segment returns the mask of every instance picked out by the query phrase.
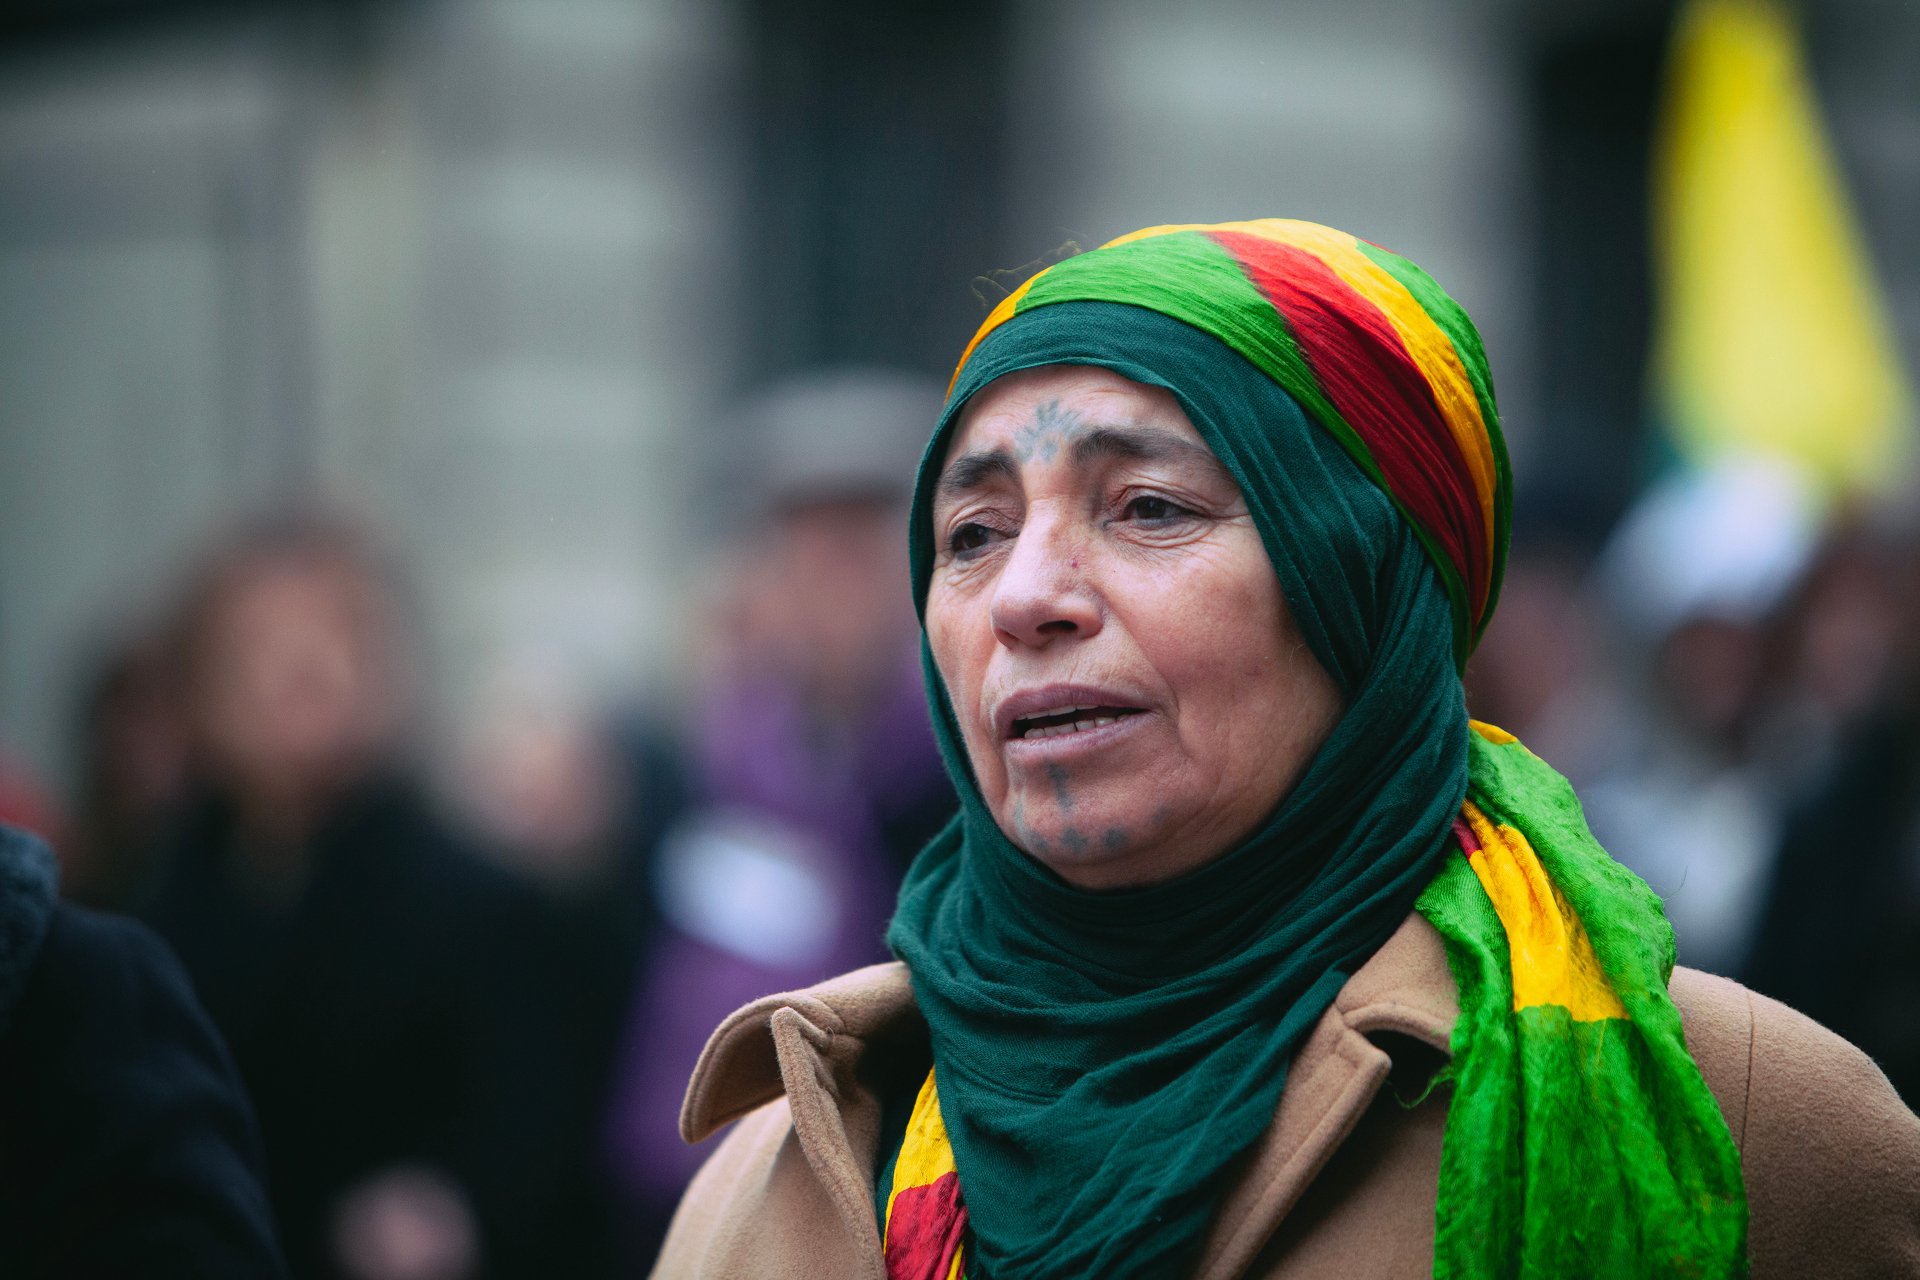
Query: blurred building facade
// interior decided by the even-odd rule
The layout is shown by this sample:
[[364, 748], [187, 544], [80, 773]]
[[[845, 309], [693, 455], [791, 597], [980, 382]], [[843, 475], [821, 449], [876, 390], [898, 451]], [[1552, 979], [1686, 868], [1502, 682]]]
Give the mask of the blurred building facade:
[[[95, 3], [17, 6], [0, 60], [0, 725], [34, 767], [64, 779], [72, 746], [62, 734], [95, 644], [220, 517], [294, 491], [345, 496], [397, 543], [425, 595], [429, 683], [442, 710], [467, 705], [504, 665], [557, 668], [594, 693], [670, 686], [684, 639], [674, 627], [700, 563], [685, 483], [711, 442], [716, 406], [743, 383], [812, 363], [865, 359], [943, 371], [1000, 271], [1146, 223], [1284, 212], [1348, 227], [1421, 260], [1483, 320], [1523, 477], [1597, 485], [1610, 515], [1634, 484], [1644, 345], [1644, 137], [1667, 5], [1526, 6], [1506, 1], [1164, 5], [1015, 0], [986, 5], [429, 0], [404, 5]], [[1910, 352], [1920, 340], [1920, 245], [1907, 210], [1920, 198], [1920, 149], [1910, 72], [1920, 53], [1920, 16], [1891, 0], [1850, 0], [1805, 11], [1815, 70]]]
[[686, 548], [680, 496], [687, 445], [731, 358], [722, 220], [737, 150], [726, 79], [735, 39], [716, 8], [689, 3], [190, 7], [35, 26], [9, 42], [0, 116], [0, 290], [7, 327], [0, 525], [0, 719], [34, 764], [57, 774], [65, 762], [59, 728], [99, 633], [149, 602], [160, 580], [232, 513], [316, 493], [366, 514], [398, 546], [430, 626], [425, 663], [438, 707], [459, 705], [503, 662], [560, 667], [597, 690], [661, 674]]

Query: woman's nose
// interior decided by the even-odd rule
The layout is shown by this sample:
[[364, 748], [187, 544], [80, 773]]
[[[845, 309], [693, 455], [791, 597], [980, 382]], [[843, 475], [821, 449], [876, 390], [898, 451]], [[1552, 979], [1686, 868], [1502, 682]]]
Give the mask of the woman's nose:
[[1104, 613], [1092, 580], [1088, 540], [1069, 521], [1049, 513], [1030, 512], [1002, 567], [991, 601], [992, 621], [997, 638], [1008, 647], [1040, 648], [1066, 637], [1088, 638], [1099, 631]]

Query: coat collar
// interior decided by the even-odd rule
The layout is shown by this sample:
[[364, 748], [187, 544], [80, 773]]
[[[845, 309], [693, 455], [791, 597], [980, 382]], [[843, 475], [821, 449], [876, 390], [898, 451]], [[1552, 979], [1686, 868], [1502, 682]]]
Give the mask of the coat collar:
[[1244, 1169], [1215, 1216], [1194, 1275], [1201, 1280], [1220, 1280], [1245, 1274], [1274, 1230], [1357, 1125], [1395, 1065], [1395, 1055], [1445, 1060], [1458, 1011], [1457, 992], [1439, 933], [1417, 912], [1348, 980], [1295, 1057], [1271, 1125], [1246, 1158]]
[[[879, 1111], [859, 1069], [870, 1050], [925, 1041], [905, 966], [892, 962], [862, 969], [804, 990], [765, 997], [736, 1011], [714, 1032], [697, 1063], [680, 1116], [686, 1141], [698, 1143], [738, 1117], [786, 1094], [802, 1148], [856, 1237], [869, 1236], [879, 1257], [870, 1199]], [[1241, 1176], [1219, 1210], [1195, 1274], [1204, 1278], [1242, 1274], [1278, 1223], [1358, 1122], [1409, 1041], [1445, 1057], [1458, 1011], [1457, 994], [1438, 931], [1415, 913], [1349, 979], [1294, 1059], [1272, 1124], [1249, 1154]]]

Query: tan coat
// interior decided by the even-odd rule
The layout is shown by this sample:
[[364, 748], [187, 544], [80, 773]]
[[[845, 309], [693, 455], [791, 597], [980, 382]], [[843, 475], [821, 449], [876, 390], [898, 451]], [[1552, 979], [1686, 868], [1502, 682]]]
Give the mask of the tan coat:
[[[885, 1280], [872, 1200], [880, 1106], [875, 1087], [917, 1087], [898, 1068], [926, 1062], [925, 1033], [902, 965], [864, 969], [800, 993], [769, 997], [738, 1011], [716, 1031], [696, 1068], [680, 1122], [690, 1142], [740, 1122], [704, 1166], [682, 1202], [655, 1273], [663, 1279], [797, 1277]], [[1348, 982], [1297, 1056], [1272, 1123], [1219, 1212], [1194, 1274], [1199, 1277], [1416, 1277], [1430, 1275], [1436, 1194], [1447, 1090], [1408, 1110], [1383, 1086], [1397, 1069], [1417, 1081], [1445, 1059], [1458, 1004], [1439, 935], [1415, 915]], [[1798, 1013], [1727, 980], [1681, 968], [1670, 986], [1691, 1048], [1740, 1148], [1751, 1213], [1752, 1277], [1920, 1277], [1920, 1124], [1865, 1055]]]

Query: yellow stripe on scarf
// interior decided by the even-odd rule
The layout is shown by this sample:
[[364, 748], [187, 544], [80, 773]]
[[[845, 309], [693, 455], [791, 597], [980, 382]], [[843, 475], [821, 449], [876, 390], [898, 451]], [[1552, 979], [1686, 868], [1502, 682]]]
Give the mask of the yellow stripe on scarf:
[[[893, 1221], [895, 1201], [903, 1191], [933, 1184], [945, 1175], [956, 1172], [951, 1144], [940, 1112], [934, 1072], [930, 1070], [918, 1094], [896, 1162], [882, 1234], [883, 1253]], [[961, 1280], [965, 1250], [956, 1248], [943, 1280]]]
[[918, 1094], [896, 1165], [888, 1207], [891, 1220], [892, 1199], [905, 1189], [931, 1184], [946, 1173], [955, 1171], [952, 1150], [939, 1109], [934, 1073], [930, 1071]]
[[1627, 1017], [1626, 1010], [1607, 980], [1586, 931], [1558, 888], [1550, 881], [1526, 837], [1512, 826], [1494, 823], [1471, 801], [1463, 802], [1463, 816], [1481, 847], [1468, 861], [1493, 904], [1506, 933], [1510, 952], [1515, 1011], [1536, 1006], [1564, 1006], [1578, 1022]]

